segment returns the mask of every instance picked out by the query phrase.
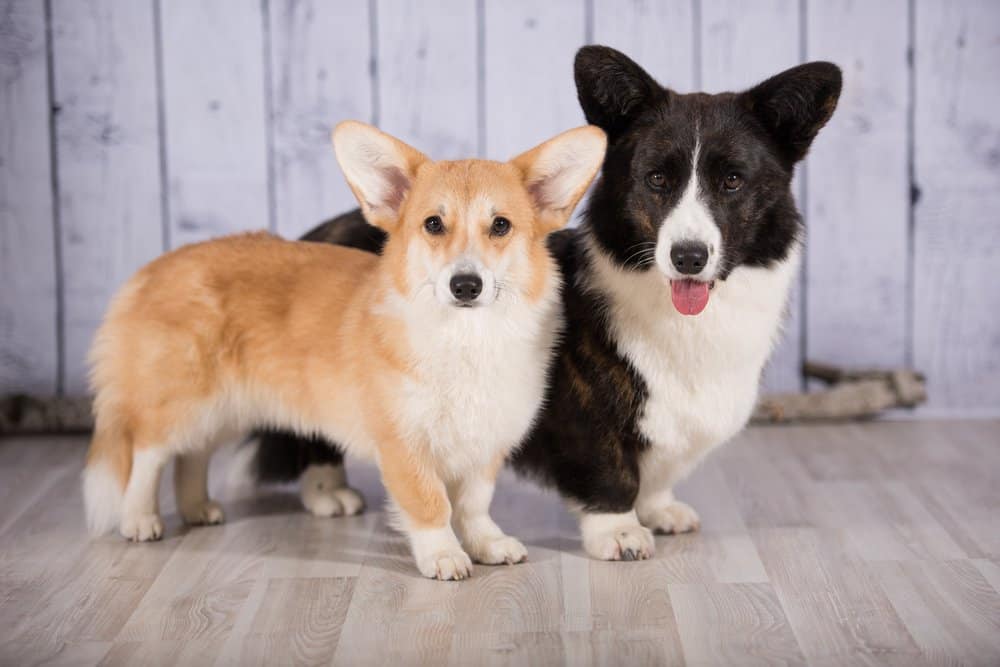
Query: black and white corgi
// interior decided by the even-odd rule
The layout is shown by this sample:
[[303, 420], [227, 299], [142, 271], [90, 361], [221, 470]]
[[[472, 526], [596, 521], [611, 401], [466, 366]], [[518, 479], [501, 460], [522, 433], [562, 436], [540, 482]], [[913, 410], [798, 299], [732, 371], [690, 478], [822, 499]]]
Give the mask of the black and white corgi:
[[[801, 252], [802, 223], [790, 190], [793, 171], [834, 111], [841, 88], [841, 71], [832, 63], [816, 62], [793, 67], [742, 93], [680, 94], [661, 86], [635, 62], [612, 48], [590, 45], [578, 51], [574, 71], [580, 102], [587, 120], [608, 132], [608, 153], [580, 227], [552, 235], [549, 245], [564, 275], [563, 303], [566, 326], [550, 376], [545, 405], [533, 429], [512, 460], [516, 469], [554, 486], [579, 514], [585, 551], [599, 559], [646, 559], [654, 552], [653, 531], [671, 533], [695, 530], [700, 523], [696, 510], [674, 498], [673, 487], [709, 453], [744, 427], [756, 400], [761, 373], [778, 337]], [[377, 251], [384, 239], [373, 238], [352, 213], [313, 231], [312, 237]], [[270, 448], [266, 440], [257, 455], [264, 462]]]

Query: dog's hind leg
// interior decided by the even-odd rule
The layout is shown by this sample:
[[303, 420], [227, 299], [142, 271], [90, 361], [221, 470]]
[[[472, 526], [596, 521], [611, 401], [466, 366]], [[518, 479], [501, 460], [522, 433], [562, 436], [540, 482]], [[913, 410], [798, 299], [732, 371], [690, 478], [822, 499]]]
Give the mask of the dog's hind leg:
[[168, 461], [171, 453], [166, 447], [152, 447], [134, 448], [131, 473], [123, 498], [120, 529], [123, 536], [132, 541], [151, 541], [160, 539], [163, 534], [163, 524], [159, 512], [158, 495], [160, 480], [163, 468]]
[[314, 515], [319, 517], [350, 516], [360, 513], [364, 508], [364, 499], [358, 492], [348, 486], [343, 462], [335, 463], [311, 464], [307, 467], [300, 480], [300, 495], [304, 506]]
[[180, 454], [175, 462], [174, 475], [175, 494], [179, 513], [187, 525], [211, 525], [223, 523], [224, 513], [220, 505], [210, 499], [208, 489], [208, 471], [212, 448]]

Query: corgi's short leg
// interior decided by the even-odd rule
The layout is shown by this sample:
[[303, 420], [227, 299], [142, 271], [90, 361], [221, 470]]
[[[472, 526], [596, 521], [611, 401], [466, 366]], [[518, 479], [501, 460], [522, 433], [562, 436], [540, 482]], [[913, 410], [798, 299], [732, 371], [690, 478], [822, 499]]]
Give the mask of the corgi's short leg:
[[644, 560], [650, 558], [655, 549], [652, 531], [641, 525], [634, 510], [621, 513], [599, 513], [583, 512], [580, 517], [580, 525], [584, 549], [591, 557], [603, 560]]
[[418, 570], [426, 577], [444, 580], [460, 580], [471, 576], [472, 561], [462, 548], [451, 525], [451, 510], [445, 485], [436, 473], [424, 449], [412, 449], [398, 440], [384, 439], [380, 442], [378, 460], [384, 484], [398, 512], [400, 528], [407, 534]]
[[656, 532], [667, 534], [683, 533], [695, 531], [700, 528], [700, 519], [697, 513], [691, 506], [676, 499], [671, 490], [667, 489], [649, 497], [642, 498], [637, 502], [636, 509], [640, 522], [645, 526]]
[[702, 457], [698, 457], [687, 461], [658, 461], [654, 458], [644, 466], [639, 491], [635, 503], [636, 512], [641, 523], [655, 532], [667, 534], [684, 533], [700, 529], [700, 519], [697, 513], [691, 506], [676, 499], [672, 491], [674, 484], [685, 477]]
[[159, 514], [158, 499], [159, 484], [163, 468], [171, 456], [166, 447], [134, 449], [131, 473], [124, 493], [120, 529], [123, 536], [132, 541], [149, 541], [161, 539], [163, 533], [163, 523]]
[[495, 478], [499, 465], [478, 475], [472, 475], [452, 487], [453, 524], [462, 542], [474, 561], [486, 564], [512, 564], [524, 561], [527, 557], [527, 551], [524, 545], [515, 538], [505, 535], [489, 515], [489, 509], [495, 486]]
[[300, 478], [300, 493], [303, 504], [313, 515], [321, 517], [350, 516], [360, 513], [364, 508], [364, 498], [356, 491], [347, 485], [346, 473], [343, 463], [337, 464], [310, 464]]
[[224, 523], [224, 513], [220, 505], [210, 499], [208, 491], [208, 471], [212, 450], [206, 450], [180, 454], [175, 461], [174, 476], [175, 492], [178, 510], [184, 522], [190, 525], [210, 525]]

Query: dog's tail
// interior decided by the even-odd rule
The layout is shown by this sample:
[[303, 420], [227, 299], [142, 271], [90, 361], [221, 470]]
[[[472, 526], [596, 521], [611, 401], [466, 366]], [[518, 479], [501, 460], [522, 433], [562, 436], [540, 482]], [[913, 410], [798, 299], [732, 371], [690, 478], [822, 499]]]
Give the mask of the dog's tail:
[[83, 474], [83, 492], [88, 530], [94, 536], [108, 532], [118, 525], [125, 488], [131, 475], [132, 459], [132, 443], [126, 431], [99, 417], [95, 429]]

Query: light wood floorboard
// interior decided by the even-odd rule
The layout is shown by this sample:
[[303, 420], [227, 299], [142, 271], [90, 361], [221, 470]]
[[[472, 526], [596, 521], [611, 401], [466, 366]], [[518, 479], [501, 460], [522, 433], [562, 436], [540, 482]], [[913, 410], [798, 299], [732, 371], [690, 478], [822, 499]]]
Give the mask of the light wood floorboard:
[[81, 437], [17, 438], [0, 441], [0, 665], [272, 665], [575, 665], [658, 664], [719, 665], [1000, 665], [1000, 421], [954, 421], [753, 428], [719, 451], [682, 485], [677, 495], [700, 511], [704, 529], [697, 534], [657, 537], [656, 559], [631, 563], [599, 563], [584, 556], [574, 520], [555, 494], [504, 472], [493, 507], [497, 522], [528, 545], [529, 562], [511, 567], [477, 567], [471, 580], [451, 584], [422, 579], [414, 568], [404, 539], [387, 526], [377, 471], [366, 465], [350, 465], [351, 481], [365, 493], [370, 509], [357, 518], [317, 519], [302, 512], [292, 487], [262, 491], [257, 497], [226, 501], [221, 491], [229, 454], [219, 453], [211, 479], [228, 513], [225, 526], [187, 529], [176, 516], [167, 473], [162, 494], [167, 533], [159, 544], [129, 544], [112, 535], [88, 540], [83, 527], [79, 479], [86, 443]]

